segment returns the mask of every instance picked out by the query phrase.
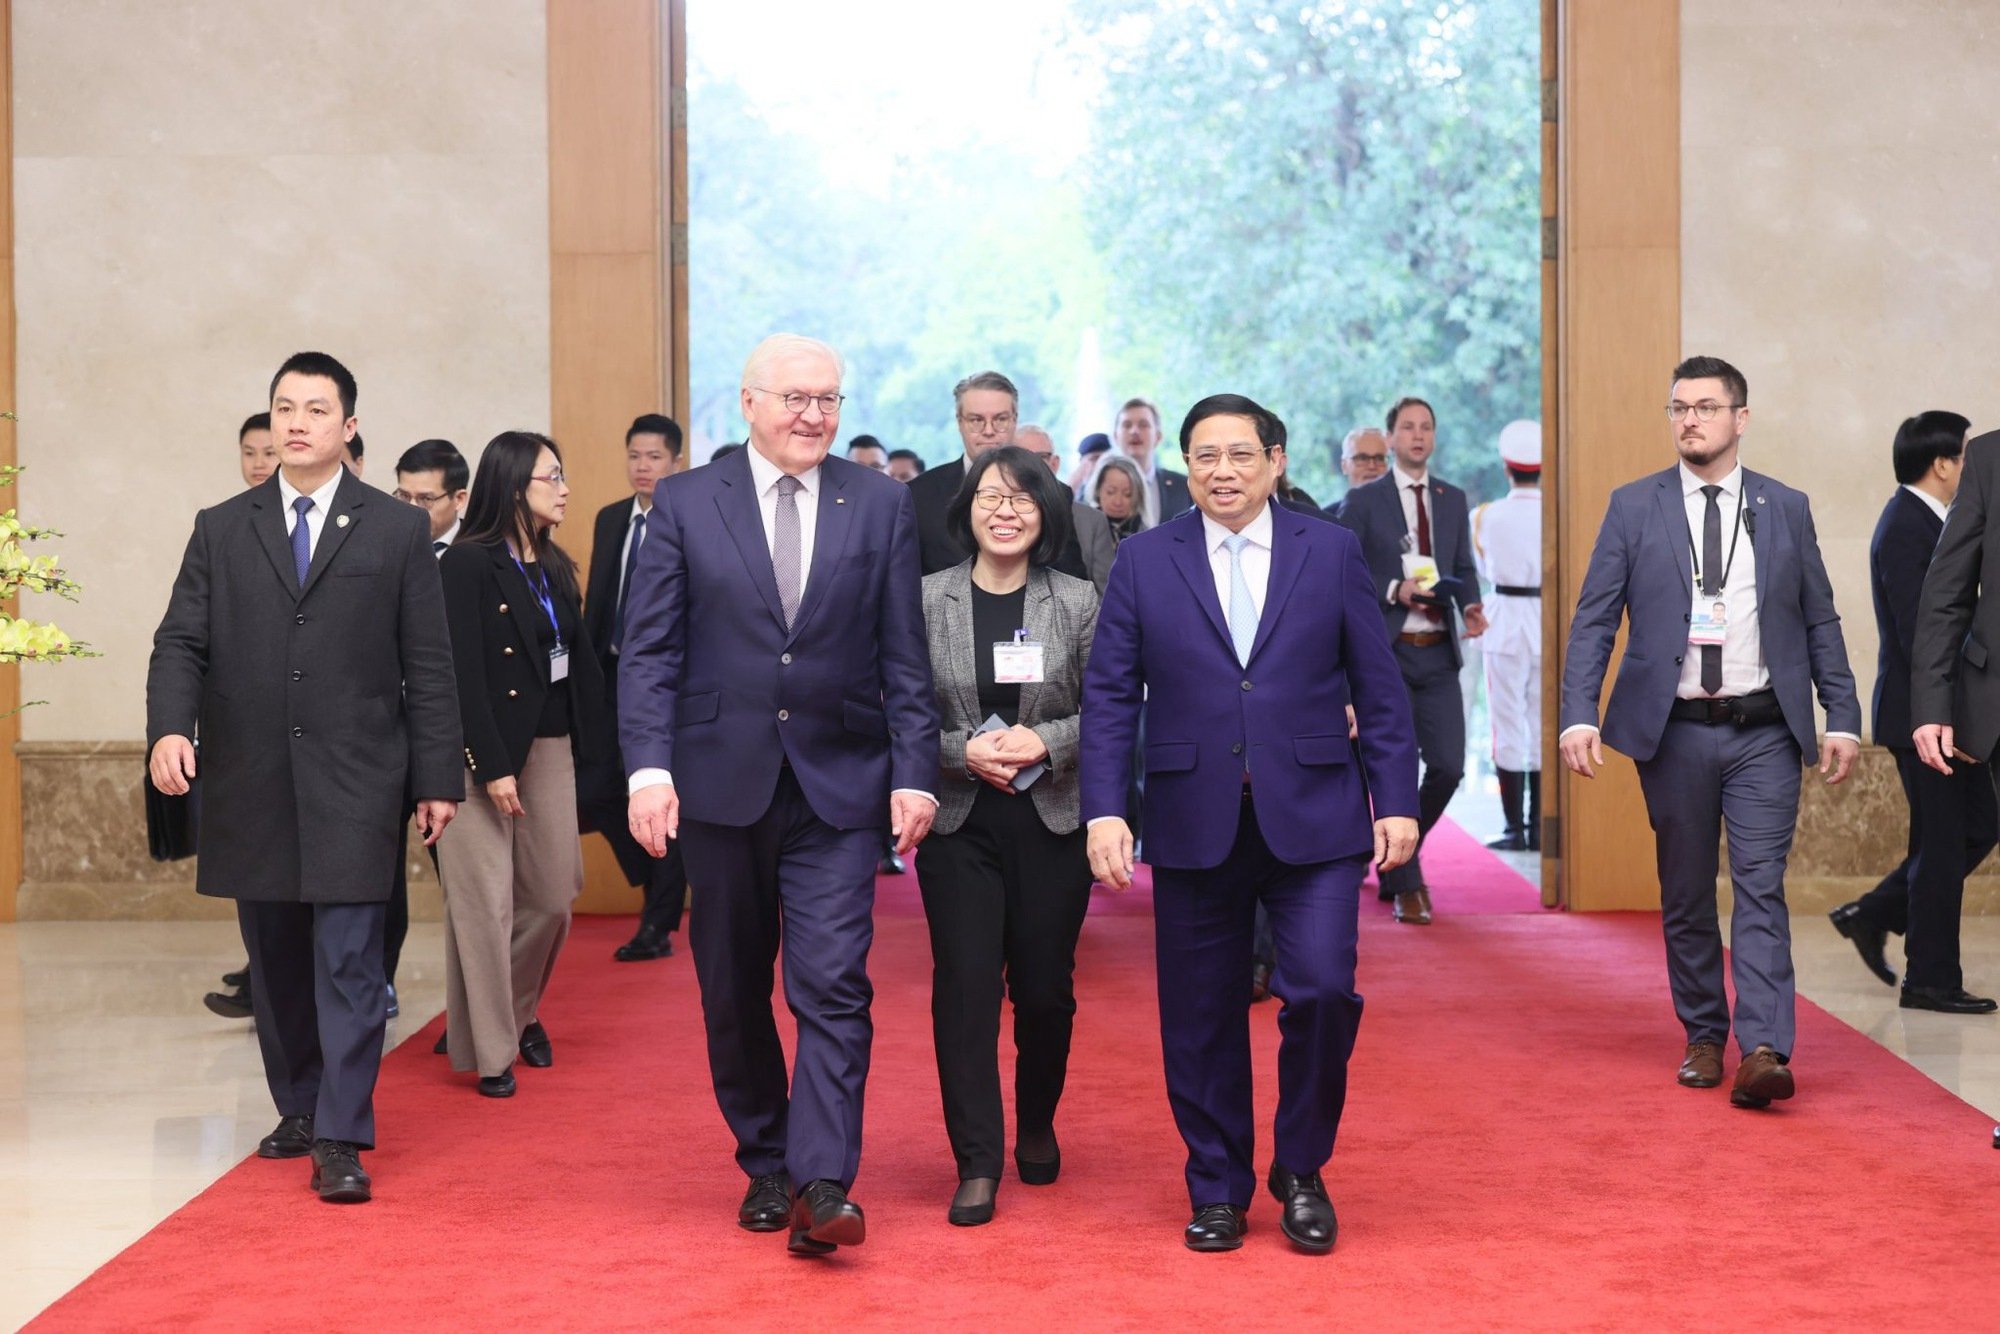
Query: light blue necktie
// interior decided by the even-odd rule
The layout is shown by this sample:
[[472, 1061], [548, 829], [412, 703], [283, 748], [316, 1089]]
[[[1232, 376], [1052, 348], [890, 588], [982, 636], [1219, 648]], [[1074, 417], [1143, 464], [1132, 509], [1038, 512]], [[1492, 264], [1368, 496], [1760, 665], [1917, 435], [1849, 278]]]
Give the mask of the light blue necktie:
[[1241, 533], [1228, 535], [1222, 542], [1230, 554], [1230, 593], [1227, 616], [1232, 641], [1240, 664], [1246, 665], [1255, 640], [1258, 617], [1244, 574], [1241, 556], [1250, 539]]
[[298, 583], [302, 588], [306, 580], [311, 561], [311, 538], [306, 516], [315, 503], [310, 496], [301, 496], [292, 503], [297, 517], [291, 537], [291, 545], [294, 558]]

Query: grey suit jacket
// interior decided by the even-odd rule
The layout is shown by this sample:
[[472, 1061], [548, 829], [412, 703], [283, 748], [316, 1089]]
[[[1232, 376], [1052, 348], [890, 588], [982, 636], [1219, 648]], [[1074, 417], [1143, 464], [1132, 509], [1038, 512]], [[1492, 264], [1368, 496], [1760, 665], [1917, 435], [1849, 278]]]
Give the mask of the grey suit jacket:
[[1089, 578], [1101, 598], [1107, 586], [1112, 563], [1115, 557], [1117, 543], [1108, 518], [1095, 508], [1081, 502], [1073, 502], [1074, 530]]
[[[1044, 645], [1044, 682], [1022, 685], [1019, 722], [1036, 732], [1048, 749], [1048, 772], [1025, 793], [1052, 834], [1070, 833], [1079, 826], [1078, 738], [1083, 672], [1092, 647], [1099, 599], [1090, 583], [1042, 566], [1030, 570], [1023, 612], [1030, 640]], [[948, 835], [961, 827], [983, 783], [965, 776], [966, 744], [988, 714], [979, 707], [975, 654], [989, 649], [974, 642], [971, 575], [972, 559], [923, 579], [923, 604], [941, 720], [939, 804], [932, 832]]]
[[[1629, 620], [1627, 646], [1601, 726], [1603, 742], [1643, 763], [1655, 755], [1680, 683], [1693, 598], [1689, 530], [1677, 466], [1621, 487], [1612, 494], [1582, 586], [1568, 641], [1561, 692], [1560, 726], [1596, 725], [1603, 678], [1621, 620]], [[1811, 700], [1816, 687], [1830, 731], [1860, 735], [1862, 714], [1807, 497], [1771, 478], [1744, 469], [1742, 497], [1754, 522], [1758, 626], [1761, 648], [1785, 720], [1808, 764], [1818, 759], [1817, 729]]]

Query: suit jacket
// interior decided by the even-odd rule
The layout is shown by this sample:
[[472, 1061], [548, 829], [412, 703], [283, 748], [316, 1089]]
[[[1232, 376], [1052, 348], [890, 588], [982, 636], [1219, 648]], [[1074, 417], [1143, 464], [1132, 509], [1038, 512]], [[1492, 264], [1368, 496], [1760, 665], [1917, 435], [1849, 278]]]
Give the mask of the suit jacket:
[[1071, 502], [1074, 531], [1088, 578], [1100, 597], [1105, 589], [1118, 544], [1109, 520], [1098, 510], [1081, 502]]
[[[1131, 758], [1144, 713], [1146, 859], [1157, 866], [1198, 869], [1221, 865], [1235, 842], [1247, 765], [1257, 822], [1272, 852], [1284, 863], [1303, 865], [1372, 852], [1374, 817], [1417, 816], [1417, 764], [1409, 702], [1358, 544], [1350, 533], [1332, 524], [1274, 506], [1273, 551], [1264, 606], [1247, 666], [1238, 663], [1214, 582], [1200, 513], [1192, 512], [1125, 540], [1113, 569], [1085, 678], [1081, 733], [1083, 817], [1124, 816]], [[1350, 744], [1343, 707], [1351, 693], [1360, 739]]]
[[1175, 471], [1160, 465], [1156, 461], [1155, 472], [1160, 494], [1159, 509], [1159, 522], [1163, 524], [1167, 521], [1194, 508], [1185, 473]]
[[584, 609], [586, 636], [600, 663], [608, 669], [612, 663], [610, 644], [626, 535], [633, 506], [633, 496], [604, 506], [594, 518], [591, 560], [584, 591]]
[[[1391, 639], [1401, 633], [1410, 609], [1387, 595], [1392, 583], [1403, 579], [1404, 538], [1411, 536], [1400, 499], [1401, 476], [1393, 466], [1383, 477], [1350, 490], [1340, 503], [1335, 520], [1358, 536], [1371, 574], [1376, 601]], [[1461, 580], [1454, 601], [1460, 611], [1481, 601], [1475, 557], [1470, 536], [1468, 501], [1464, 491], [1429, 474], [1427, 491], [1433, 555], [1441, 575]], [[1462, 663], [1462, 649], [1448, 609], [1440, 609], [1447, 624], [1447, 639], [1455, 663]]]
[[[1048, 772], [1027, 790], [1044, 825], [1054, 834], [1072, 833], [1079, 825], [1078, 748], [1082, 678], [1094, 635], [1099, 596], [1088, 582], [1037, 566], [1030, 570], [1023, 611], [1029, 641], [1044, 645], [1044, 682], [1022, 684], [1018, 722], [1036, 732], [1048, 749]], [[971, 560], [923, 579], [923, 599], [931, 665], [941, 719], [939, 778], [935, 789], [940, 801], [933, 831], [946, 835], [960, 828], [985, 782], [965, 776], [965, 748], [987, 715], [978, 702], [977, 655], [991, 649], [975, 641], [972, 608]]]
[[152, 651], [147, 684], [148, 747], [166, 735], [200, 736], [203, 792], [196, 889], [206, 895], [262, 901], [365, 903], [389, 898], [408, 801], [463, 798], [463, 751], [438, 569], [425, 515], [342, 472], [302, 589], [297, 580], [277, 476], [199, 514]]
[[2000, 738], [2000, 660], [1988, 652], [2000, 646], [2000, 596], [1981, 597], [1982, 587], [2000, 590], [2000, 526], [1988, 523], [1989, 512], [2000, 500], [2000, 432], [1988, 432], [1967, 443], [1960, 485], [1924, 579], [1912, 651], [1912, 727], [1951, 723], [1957, 747], [1984, 760], [1991, 757]]
[[[445, 550], [439, 561], [454, 662], [467, 768], [479, 784], [519, 774], [527, 759], [551, 687], [549, 658], [538, 636], [545, 614], [536, 594], [504, 543], [458, 543]], [[570, 642], [568, 684], [572, 723], [571, 740], [579, 774], [609, 748], [602, 669], [590, 644]], [[583, 623], [581, 607], [551, 583], [550, 591], [568, 642]]]
[[1944, 523], [1925, 502], [1900, 485], [1885, 507], [1871, 538], [1869, 560], [1874, 610], [1878, 636], [1878, 664], [1873, 699], [1873, 738], [1878, 745], [1913, 750], [1911, 711], [1911, 658], [1925, 573]]
[[[947, 463], [927, 470], [912, 480], [907, 488], [914, 503], [923, 574], [927, 575], [956, 566], [974, 553], [951, 536], [946, 520], [948, 510], [964, 481], [966, 466], [962, 456]], [[1081, 579], [1091, 578], [1080, 546], [1076, 526], [1072, 523], [1072, 530], [1053, 566], [1057, 570]]]
[[822, 461], [812, 562], [793, 627], [786, 631], [746, 448], [659, 483], [630, 596], [618, 684], [621, 750], [628, 772], [650, 767], [676, 771], [683, 814], [690, 819], [732, 826], [751, 825], [767, 811], [782, 766], [789, 763], [812, 810], [827, 824], [848, 830], [885, 826], [891, 788], [930, 791], [938, 770], [938, 721], [923, 619], [914, 507], [903, 483], [831, 455]]
[[[1602, 740], [1639, 762], [1655, 755], [1679, 686], [1693, 601], [1690, 536], [1678, 466], [1621, 487], [1613, 493], [1581, 589], [1565, 653], [1560, 728], [1597, 723], [1602, 682], [1621, 618], [1629, 618], [1628, 644], [1602, 724]], [[1754, 515], [1758, 620], [1761, 647], [1784, 718], [1807, 763], [1817, 762], [1819, 748], [1811, 695], [1816, 686], [1831, 731], [1861, 734], [1861, 711], [1806, 495], [1746, 468], [1742, 500]]]

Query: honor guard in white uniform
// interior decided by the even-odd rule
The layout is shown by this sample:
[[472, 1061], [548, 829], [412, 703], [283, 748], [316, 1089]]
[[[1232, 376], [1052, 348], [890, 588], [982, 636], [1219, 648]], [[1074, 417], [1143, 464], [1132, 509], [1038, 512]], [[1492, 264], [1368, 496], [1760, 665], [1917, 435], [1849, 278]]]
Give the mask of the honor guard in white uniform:
[[1490, 626], [1483, 640], [1487, 696], [1506, 833], [1488, 846], [1508, 850], [1539, 850], [1542, 629], [1541, 596], [1542, 555], [1541, 430], [1537, 421], [1513, 421], [1500, 432], [1498, 449], [1511, 481], [1506, 497], [1481, 505], [1471, 515], [1471, 529], [1479, 571], [1493, 592], [1486, 605]]

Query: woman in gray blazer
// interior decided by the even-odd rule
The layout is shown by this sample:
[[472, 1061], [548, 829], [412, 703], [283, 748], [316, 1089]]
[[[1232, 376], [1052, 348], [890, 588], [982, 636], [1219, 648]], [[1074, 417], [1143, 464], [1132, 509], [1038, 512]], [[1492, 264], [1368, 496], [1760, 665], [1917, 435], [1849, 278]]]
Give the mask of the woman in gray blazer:
[[1093, 585], [1050, 568], [1072, 525], [1069, 497], [1039, 458], [1016, 446], [988, 450], [973, 461], [947, 515], [948, 526], [975, 557], [924, 579], [923, 601], [942, 724], [939, 810], [916, 865], [934, 953], [933, 1024], [946, 1126], [961, 1179], [947, 1216], [955, 1225], [983, 1224], [992, 1218], [1006, 1140], [998, 1061], [1001, 992], [1013, 1001], [1016, 1060], [1016, 1166], [1024, 1184], [1051, 1184], [1061, 1167], [1053, 1120], [1065, 1079], [1074, 1012], [1073, 961], [1092, 882], [1079, 815], [1077, 751], [1081, 680], [1093, 638], [1098, 599]]

